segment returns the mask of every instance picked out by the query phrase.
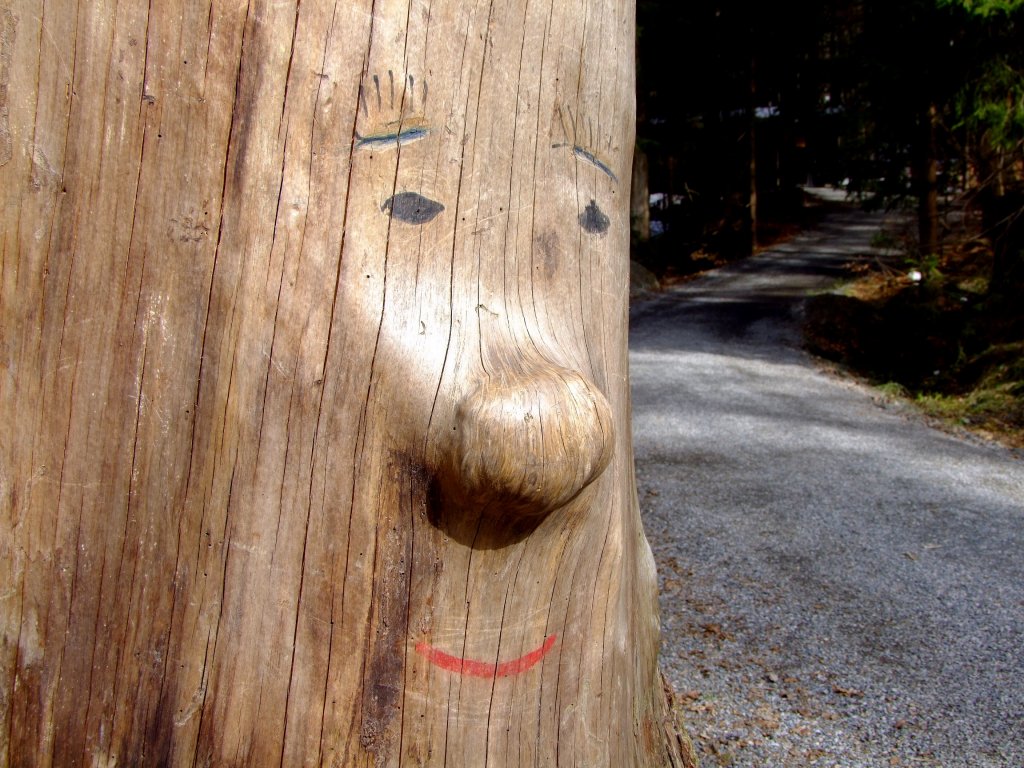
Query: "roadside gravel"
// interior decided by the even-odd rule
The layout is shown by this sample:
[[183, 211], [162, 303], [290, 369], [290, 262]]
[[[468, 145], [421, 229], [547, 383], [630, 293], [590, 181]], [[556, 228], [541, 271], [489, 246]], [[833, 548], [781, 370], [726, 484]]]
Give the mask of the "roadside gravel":
[[956, 766], [1021, 768], [1024, 758], [1024, 461], [1008, 449], [934, 429], [912, 411], [816, 363], [800, 349], [799, 322], [803, 297], [836, 281], [851, 261], [871, 258], [870, 240], [883, 220], [855, 211], [843, 211], [785, 245], [633, 305], [631, 312], [631, 368], [636, 465], [641, 508], [660, 573], [664, 638], [662, 662], [704, 766]]

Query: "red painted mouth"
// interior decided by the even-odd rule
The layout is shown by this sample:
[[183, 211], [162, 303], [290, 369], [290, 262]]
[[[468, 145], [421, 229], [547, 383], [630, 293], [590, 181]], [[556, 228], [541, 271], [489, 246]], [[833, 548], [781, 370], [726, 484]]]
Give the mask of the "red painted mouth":
[[415, 650], [432, 664], [448, 671], [463, 675], [484, 678], [501, 678], [519, 674], [528, 670], [534, 666], [550, 651], [557, 639], [557, 635], [553, 634], [546, 638], [541, 646], [516, 659], [498, 664], [456, 657], [435, 648], [424, 640], [416, 645]]

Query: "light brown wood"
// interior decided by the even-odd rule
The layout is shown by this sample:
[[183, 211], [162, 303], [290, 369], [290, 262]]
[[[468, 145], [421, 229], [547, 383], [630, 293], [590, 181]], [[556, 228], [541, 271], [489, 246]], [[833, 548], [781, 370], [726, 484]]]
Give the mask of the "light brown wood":
[[626, 354], [630, 169], [633, 140], [633, 7], [620, 0], [492, 3], [418, 0], [193, 2], [0, 0], [0, 199], [2, 203], [0, 438], [0, 766], [304, 766], [628, 766], [691, 765], [692, 754], [676, 736], [657, 669], [656, 577], [638, 515], [633, 476]]
[[[520, 518], [535, 518], [566, 507], [603, 472], [611, 458], [614, 437], [610, 407], [602, 392], [576, 372], [551, 365], [539, 357], [530, 361], [529, 356], [510, 369], [503, 365], [487, 367], [485, 379], [457, 404], [450, 445], [443, 448], [449, 459], [435, 471], [447, 493], [440, 501], [443, 508], [457, 507], [477, 513], [499, 515], [510, 521]], [[586, 503], [573, 506], [589, 507], [589, 495]]]

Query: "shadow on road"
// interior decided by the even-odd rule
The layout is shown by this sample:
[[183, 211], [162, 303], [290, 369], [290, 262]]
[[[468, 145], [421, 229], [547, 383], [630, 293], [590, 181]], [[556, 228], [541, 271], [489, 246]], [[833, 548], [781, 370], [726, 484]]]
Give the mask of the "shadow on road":
[[940, 433], [871, 390], [822, 371], [800, 348], [799, 319], [803, 298], [834, 283], [853, 262], [875, 258], [869, 244], [881, 218], [845, 211], [787, 244], [636, 305], [631, 310], [631, 366], [636, 464], [642, 512], [661, 575], [664, 671], [680, 693], [704, 765], [763, 766], [1024, 766], [1024, 652], [1024, 466], [1005, 449]]

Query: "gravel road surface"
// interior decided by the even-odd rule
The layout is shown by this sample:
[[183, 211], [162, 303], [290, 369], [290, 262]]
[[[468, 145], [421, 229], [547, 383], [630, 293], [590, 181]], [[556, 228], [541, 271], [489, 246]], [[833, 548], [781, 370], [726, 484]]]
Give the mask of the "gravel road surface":
[[638, 302], [631, 309], [631, 367], [636, 465], [641, 507], [661, 578], [663, 639], [662, 662], [704, 766], [1007, 766], [1024, 767], [1024, 460], [1007, 449], [937, 430], [907, 408], [814, 362], [800, 347], [799, 322], [803, 297], [832, 284], [852, 260], [871, 258], [869, 244], [882, 219], [852, 210], [833, 213], [817, 228], [764, 254]]

